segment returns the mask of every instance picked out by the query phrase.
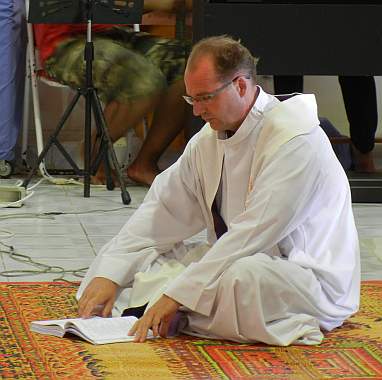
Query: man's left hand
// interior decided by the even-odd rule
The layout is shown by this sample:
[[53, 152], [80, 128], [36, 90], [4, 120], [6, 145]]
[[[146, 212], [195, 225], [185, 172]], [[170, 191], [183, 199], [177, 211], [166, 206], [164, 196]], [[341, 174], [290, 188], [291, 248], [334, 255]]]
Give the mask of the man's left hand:
[[154, 336], [167, 337], [168, 330], [171, 322], [176, 312], [181, 305], [171, 298], [163, 294], [160, 299], [151, 307], [147, 311], [134, 325], [127, 335], [131, 336], [135, 334], [134, 342], [144, 342], [146, 339], [148, 331], [151, 327]]

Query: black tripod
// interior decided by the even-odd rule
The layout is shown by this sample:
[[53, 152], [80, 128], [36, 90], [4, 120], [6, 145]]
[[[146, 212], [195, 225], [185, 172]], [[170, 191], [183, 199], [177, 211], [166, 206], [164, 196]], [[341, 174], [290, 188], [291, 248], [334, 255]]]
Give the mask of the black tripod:
[[[48, 142], [39, 155], [37, 161], [33, 166], [27, 178], [23, 181], [22, 186], [27, 187], [39, 165], [42, 161], [53, 144], [56, 146], [71, 166], [76, 174], [84, 177], [84, 197], [90, 197], [90, 183], [91, 175], [95, 174], [102, 162], [105, 169], [107, 190], [114, 190], [114, 185], [111, 174], [110, 157], [112, 162], [120, 184], [122, 201], [125, 204], [129, 204], [131, 200], [129, 193], [127, 192], [125, 183], [113, 146], [106, 124], [100, 101], [98, 97], [97, 92], [93, 85], [92, 63], [94, 58], [94, 47], [92, 39], [93, 6], [94, 0], [86, 0], [86, 11], [87, 33], [84, 55], [86, 72], [86, 82], [85, 87], [78, 89], [76, 94], [66, 109], [57, 126], [54, 132], [50, 137]], [[84, 161], [84, 170], [80, 169], [59, 141], [58, 136], [81, 96], [85, 97]], [[96, 141], [92, 150], [91, 133], [92, 114], [93, 114], [97, 130]], [[42, 0], [38, 3], [45, 5]]]

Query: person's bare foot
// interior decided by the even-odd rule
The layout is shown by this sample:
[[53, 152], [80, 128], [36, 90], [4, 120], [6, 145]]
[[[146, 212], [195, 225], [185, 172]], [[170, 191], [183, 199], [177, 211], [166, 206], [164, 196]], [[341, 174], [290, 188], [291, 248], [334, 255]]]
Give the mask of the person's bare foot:
[[[91, 181], [89, 182], [93, 185], [106, 185], [106, 182], [107, 183], [105, 170], [102, 162], [95, 175], [91, 177]], [[114, 170], [112, 168], [111, 171], [111, 176], [115, 187], [119, 187], [120, 185], [119, 180], [118, 180]], [[80, 145], [80, 151], [81, 159], [84, 160], [84, 141], [82, 141]], [[97, 152], [98, 148], [97, 145], [94, 149], [94, 144], [95, 136], [92, 136], [92, 150]], [[92, 160], [95, 158], [93, 157], [90, 159]]]
[[[106, 185], [107, 183], [106, 175], [104, 170], [100, 168], [94, 176], [91, 176], [91, 184], [94, 185]], [[117, 177], [115, 170], [111, 169], [111, 179], [114, 187], [120, 187], [120, 183]]]
[[94, 185], [105, 185], [106, 183], [106, 175], [105, 177], [104, 173], [100, 174], [97, 173], [96, 175], [92, 176], [91, 177], [91, 184]]
[[376, 169], [373, 157], [373, 153], [372, 151], [365, 153], [360, 152], [360, 151], [353, 146], [352, 147], [352, 153], [355, 167], [355, 171], [359, 172], [370, 173], [375, 173]]
[[138, 183], [144, 184], [150, 186], [154, 180], [156, 176], [160, 173], [160, 171], [157, 165], [152, 163], [143, 163], [138, 161], [134, 161], [127, 169], [127, 176], [132, 180]]

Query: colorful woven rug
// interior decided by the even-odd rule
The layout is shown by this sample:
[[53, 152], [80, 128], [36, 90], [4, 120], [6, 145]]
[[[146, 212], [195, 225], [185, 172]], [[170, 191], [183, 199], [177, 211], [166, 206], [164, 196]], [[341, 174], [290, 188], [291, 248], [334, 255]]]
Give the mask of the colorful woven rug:
[[142, 344], [124, 343], [99, 346], [94, 346], [79, 340], [52, 337], [33, 333], [29, 331], [29, 322], [33, 320], [76, 317], [75, 285], [64, 283], [0, 283], [0, 379], [143, 379], [177, 379], [181, 380], [192, 379], [294, 379], [382, 379], [382, 281], [371, 281], [362, 283], [362, 303], [360, 312], [338, 329], [326, 335], [324, 342], [319, 346], [306, 346], [274, 347], [261, 344], [238, 344], [226, 341], [213, 341], [184, 337], [169, 339], [160, 339]]

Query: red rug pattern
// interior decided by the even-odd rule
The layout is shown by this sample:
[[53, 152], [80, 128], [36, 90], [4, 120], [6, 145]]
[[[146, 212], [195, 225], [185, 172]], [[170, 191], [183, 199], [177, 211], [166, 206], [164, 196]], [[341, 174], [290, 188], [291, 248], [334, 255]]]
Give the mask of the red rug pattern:
[[277, 347], [260, 344], [238, 344], [226, 341], [217, 341], [197, 339], [183, 336], [173, 339], [160, 339], [139, 345], [130, 343], [101, 346], [93, 346], [80, 340], [56, 338], [33, 333], [29, 329], [29, 322], [33, 320], [76, 317], [76, 302], [74, 296], [77, 286], [63, 282], [49, 283], [0, 283], [0, 378], [5, 379], [196, 379], [291, 379], [295, 380], [316, 379], [382, 379], [382, 281], [369, 281], [362, 284], [361, 310], [341, 327], [326, 335], [323, 343], [319, 346], [303, 346]]

